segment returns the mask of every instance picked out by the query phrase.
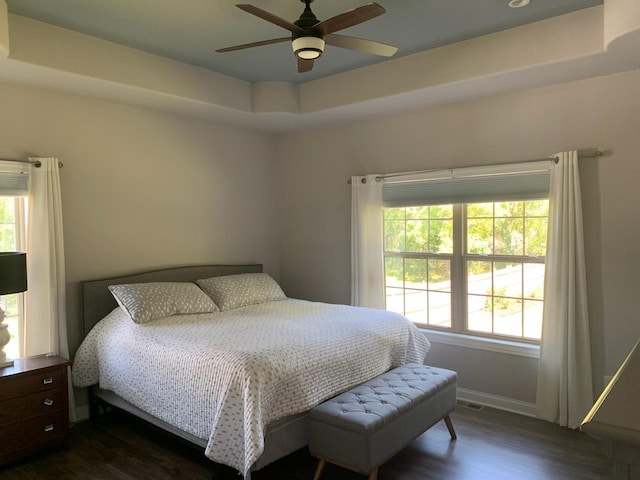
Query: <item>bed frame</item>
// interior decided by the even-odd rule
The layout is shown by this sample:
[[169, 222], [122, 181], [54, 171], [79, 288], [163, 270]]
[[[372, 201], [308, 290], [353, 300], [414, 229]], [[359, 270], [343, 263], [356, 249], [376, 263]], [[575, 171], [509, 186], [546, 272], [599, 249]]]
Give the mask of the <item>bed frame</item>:
[[[244, 273], [261, 273], [263, 269], [261, 264], [250, 264], [248, 265], [217, 265], [193, 266], [170, 268], [145, 272], [129, 275], [82, 282], [82, 307], [84, 336], [104, 317], [117, 307], [117, 303], [108, 289], [108, 285], [154, 282], [194, 282], [198, 279]], [[308, 414], [304, 413], [280, 420], [267, 427], [265, 437], [265, 448], [263, 453], [251, 470], [256, 470], [297, 450], [306, 446], [308, 442]], [[127, 412], [204, 449], [208, 440], [198, 438], [140, 410], [111, 391], [93, 386], [90, 391], [90, 404], [92, 416], [97, 414], [97, 405], [104, 404], [115, 407]]]

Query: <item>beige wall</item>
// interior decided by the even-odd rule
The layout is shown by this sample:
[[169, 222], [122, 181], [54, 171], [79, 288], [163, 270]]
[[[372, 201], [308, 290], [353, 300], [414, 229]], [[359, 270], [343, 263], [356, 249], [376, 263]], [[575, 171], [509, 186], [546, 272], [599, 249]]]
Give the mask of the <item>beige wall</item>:
[[[640, 70], [386, 117], [272, 137], [246, 130], [44, 89], [0, 83], [0, 158], [20, 158], [30, 155], [56, 155], [66, 164], [62, 172], [70, 341], [73, 349], [79, 343], [78, 281], [155, 267], [207, 263], [261, 262], [282, 284], [288, 296], [348, 304], [350, 293], [350, 191], [346, 180], [354, 174], [396, 172], [437, 167], [507, 162], [537, 158], [565, 149], [606, 148], [614, 153], [600, 160], [581, 160], [589, 293], [596, 381], [599, 385], [603, 374], [612, 374], [640, 335], [640, 326], [635, 299], [639, 285], [635, 265], [640, 264], [640, 223], [636, 219], [640, 179], [640, 138], [636, 132], [640, 121]], [[430, 362], [460, 370], [462, 387], [533, 403], [537, 360], [438, 344], [434, 346]]]
[[[640, 71], [597, 78], [370, 120], [277, 137], [276, 151], [280, 164], [281, 282], [290, 295], [316, 300], [348, 303], [350, 287], [350, 191], [346, 179], [357, 174], [398, 172], [443, 167], [490, 164], [540, 158], [562, 150], [600, 148], [612, 150], [612, 155], [599, 159], [583, 159], [581, 166], [595, 381], [599, 388], [604, 373], [613, 373], [640, 336], [640, 318], [636, 301], [640, 285], [636, 266], [640, 264], [640, 223], [637, 218], [640, 189]], [[431, 363], [458, 368], [462, 387], [533, 403], [538, 361], [438, 344], [431, 357]]]
[[56, 156], [65, 163], [61, 174], [66, 261], [69, 335], [73, 351], [80, 342], [79, 281], [133, 272], [155, 267], [211, 263], [263, 262], [266, 270], [277, 278], [279, 269], [272, 138], [267, 135], [162, 113], [43, 89], [0, 83], [0, 158], [24, 158], [30, 155]]

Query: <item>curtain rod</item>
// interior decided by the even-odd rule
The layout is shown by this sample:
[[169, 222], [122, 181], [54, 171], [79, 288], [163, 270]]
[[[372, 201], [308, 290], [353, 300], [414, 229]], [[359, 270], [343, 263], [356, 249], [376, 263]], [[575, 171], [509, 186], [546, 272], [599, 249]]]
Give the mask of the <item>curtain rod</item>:
[[[43, 164], [38, 160], [33, 160], [27, 159], [29, 160], [8, 159], [0, 158], [0, 161], [10, 162], [21, 163], [26, 163], [34, 165], [36, 168], [40, 168]], [[63, 168], [64, 164], [58, 160], [58, 164], [59, 168]]]
[[[438, 169], [433, 169], [390, 174], [386, 174], [376, 177], [376, 182], [386, 178], [390, 178], [414, 174], [420, 174], [441, 171], [446, 170], [450, 170], [453, 168], [436, 168]], [[555, 161], [555, 163], [559, 163], [559, 157], [555, 156], [540, 159], [524, 160], [512, 162], [507, 162], [500, 164], [481, 165], [484, 166], [497, 166], [511, 164], [517, 164], [547, 161]], [[599, 150], [589, 153], [579, 153], [577, 158], [597, 158], [605, 155], [604, 151]], [[466, 168], [472, 168], [468, 166], [466, 167], [454, 167], [455, 169]], [[351, 184], [351, 179], [346, 183]], [[479, 166], [478, 164], [471, 167]]]

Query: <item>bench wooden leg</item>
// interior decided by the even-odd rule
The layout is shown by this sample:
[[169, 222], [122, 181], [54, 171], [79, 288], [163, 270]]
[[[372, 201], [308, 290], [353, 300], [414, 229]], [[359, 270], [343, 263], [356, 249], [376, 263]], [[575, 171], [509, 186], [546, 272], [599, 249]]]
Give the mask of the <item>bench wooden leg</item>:
[[457, 436], [453, 426], [451, 419], [449, 415], [444, 416], [444, 420], [450, 434], [452, 440], [456, 440]]
[[369, 474], [368, 480], [377, 480], [378, 472], [378, 467], [377, 467], [373, 469]]
[[319, 480], [322, 475], [324, 468], [326, 464], [326, 460], [322, 459], [320, 459], [318, 464], [314, 475], [313, 480]]

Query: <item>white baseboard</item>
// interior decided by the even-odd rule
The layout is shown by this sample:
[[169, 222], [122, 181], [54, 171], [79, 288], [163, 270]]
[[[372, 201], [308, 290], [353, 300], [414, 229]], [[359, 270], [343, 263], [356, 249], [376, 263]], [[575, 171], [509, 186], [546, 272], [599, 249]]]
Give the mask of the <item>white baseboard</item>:
[[462, 388], [457, 388], [457, 396], [458, 400], [511, 412], [531, 417], [535, 417], [535, 404], [530, 403], [517, 400], [476, 391]]

